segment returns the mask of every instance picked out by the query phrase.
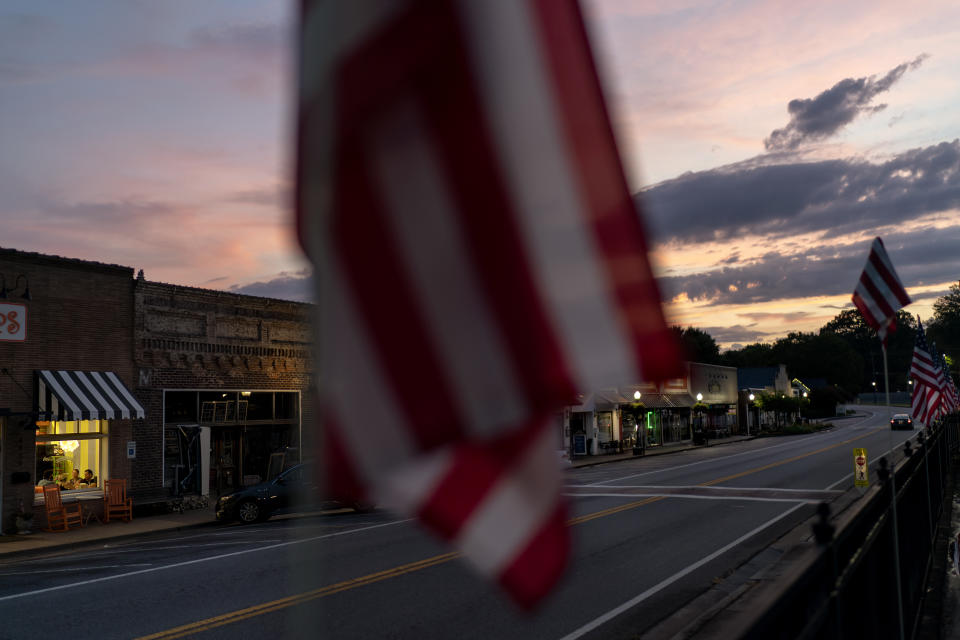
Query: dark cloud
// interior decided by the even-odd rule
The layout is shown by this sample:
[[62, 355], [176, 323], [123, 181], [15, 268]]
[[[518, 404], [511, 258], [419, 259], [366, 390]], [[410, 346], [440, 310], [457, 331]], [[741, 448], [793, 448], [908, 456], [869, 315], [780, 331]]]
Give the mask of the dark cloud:
[[773, 131], [765, 141], [765, 146], [768, 151], [795, 149], [805, 142], [819, 140], [830, 136], [862, 114], [874, 113], [886, 109], [886, 104], [870, 105], [871, 101], [878, 95], [890, 89], [908, 70], [915, 69], [929, 56], [924, 53], [912, 61], [903, 63], [892, 69], [879, 79], [874, 76], [844, 79], [814, 98], [790, 100], [788, 110], [791, 118], [786, 127]]
[[760, 330], [754, 325], [738, 325], [740, 324], [727, 327], [707, 327], [702, 329], [707, 333], [719, 344], [740, 343], [745, 343], [749, 344], [765, 341], [776, 334]]
[[737, 316], [756, 322], [775, 320], [782, 322], [791, 324], [808, 320], [811, 313], [804, 311], [780, 313], [772, 312], [748, 312], [736, 313]]
[[[703, 272], [681, 276], [667, 276], [657, 279], [667, 298], [683, 295], [694, 301], [715, 304], [746, 304], [807, 297], [851, 294], [862, 271], [869, 251], [869, 240], [861, 244], [844, 247], [816, 246], [796, 254], [787, 255], [771, 252], [748, 264], [737, 267], [723, 266]], [[907, 288], [956, 280], [958, 276], [956, 254], [960, 241], [960, 226], [944, 229], [928, 228], [889, 234], [883, 239], [896, 271]], [[757, 321], [764, 319], [761, 314], [740, 314], [745, 318]], [[783, 318], [781, 324], [794, 324], [800, 318]]]
[[231, 292], [248, 295], [303, 302], [313, 302], [312, 274], [308, 268], [294, 273], [282, 272], [272, 279], [265, 282], [257, 282], [242, 286], [234, 285], [229, 288]]
[[960, 208], [960, 141], [955, 140], [923, 148], [905, 151], [884, 162], [871, 162], [853, 159], [764, 164], [758, 159], [701, 172], [685, 174], [647, 189], [640, 196], [655, 238], [658, 242], [723, 240], [749, 233], [785, 237], [807, 232], [847, 233], [889, 224], [900, 224], [914, 218]]

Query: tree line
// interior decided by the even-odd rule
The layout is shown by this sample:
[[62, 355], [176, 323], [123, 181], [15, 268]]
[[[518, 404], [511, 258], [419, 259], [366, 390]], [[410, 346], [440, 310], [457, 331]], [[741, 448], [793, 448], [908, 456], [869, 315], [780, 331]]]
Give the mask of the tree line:
[[[699, 328], [674, 326], [673, 330], [685, 348], [689, 360], [741, 368], [786, 365], [790, 376], [805, 380], [822, 379], [842, 395], [850, 396], [865, 391], [883, 391], [883, 357], [880, 343], [872, 329], [866, 325], [856, 308], [842, 311], [815, 332], [792, 332], [770, 344], [759, 342], [721, 353], [715, 339]], [[948, 293], [934, 301], [932, 318], [924, 320], [924, 328], [929, 344], [947, 356], [955, 380], [960, 369], [960, 284], [952, 284]], [[887, 352], [891, 391], [907, 391], [909, 372], [917, 329], [916, 317], [902, 309], [897, 315], [895, 331], [888, 337]]]

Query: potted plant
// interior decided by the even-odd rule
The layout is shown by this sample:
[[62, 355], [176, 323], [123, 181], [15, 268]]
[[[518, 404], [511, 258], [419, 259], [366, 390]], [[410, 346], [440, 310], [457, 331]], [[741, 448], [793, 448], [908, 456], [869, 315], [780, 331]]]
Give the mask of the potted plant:
[[15, 515], [15, 523], [17, 531], [17, 534], [23, 535], [31, 533], [31, 529], [33, 517], [33, 513], [24, 509], [23, 500], [20, 499], [18, 509]]

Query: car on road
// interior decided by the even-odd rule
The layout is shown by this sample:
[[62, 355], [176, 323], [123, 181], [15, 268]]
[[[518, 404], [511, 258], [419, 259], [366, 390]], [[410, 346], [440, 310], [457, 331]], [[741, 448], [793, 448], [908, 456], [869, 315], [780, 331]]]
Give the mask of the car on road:
[[910, 430], [914, 429], [913, 423], [911, 417], [907, 414], [894, 414], [891, 419], [890, 422], [891, 429], [895, 430], [900, 429], [906, 429]]
[[278, 512], [301, 510], [317, 510], [342, 507], [351, 507], [358, 511], [370, 510], [370, 506], [359, 503], [347, 505], [323, 497], [315, 479], [313, 463], [306, 462], [291, 467], [272, 480], [246, 487], [220, 497], [216, 506], [216, 520], [223, 522], [237, 520], [242, 523], [262, 522]]

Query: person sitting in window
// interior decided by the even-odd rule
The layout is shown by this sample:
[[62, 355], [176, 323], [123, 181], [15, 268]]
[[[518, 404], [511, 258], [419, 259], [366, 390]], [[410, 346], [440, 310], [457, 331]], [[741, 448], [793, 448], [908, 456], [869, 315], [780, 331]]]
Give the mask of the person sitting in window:
[[44, 471], [44, 475], [42, 480], [38, 484], [38, 486], [44, 486], [56, 484], [56, 483], [53, 479], [53, 473], [52, 469], [47, 469], [49, 470]]
[[80, 481], [83, 486], [90, 487], [97, 487], [97, 478], [93, 474], [92, 469], [86, 469], [84, 473], [84, 477]]
[[71, 475], [62, 486], [62, 488], [67, 490], [78, 489], [80, 488], [81, 478], [78, 469], [74, 468]]

